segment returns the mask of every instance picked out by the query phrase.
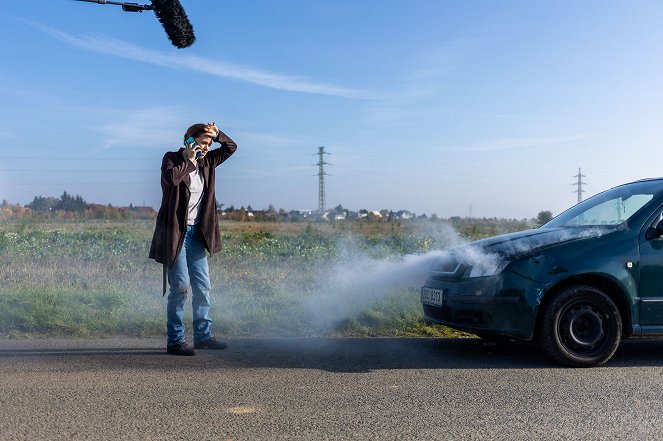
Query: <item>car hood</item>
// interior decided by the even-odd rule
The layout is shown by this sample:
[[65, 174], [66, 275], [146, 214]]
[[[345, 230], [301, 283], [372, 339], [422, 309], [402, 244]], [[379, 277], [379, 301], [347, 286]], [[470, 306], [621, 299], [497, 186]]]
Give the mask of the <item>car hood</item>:
[[496, 236], [473, 242], [468, 246], [481, 250], [485, 253], [494, 254], [498, 255], [503, 258], [509, 259], [534, 252], [552, 246], [572, 241], [595, 238], [615, 230], [615, 227], [593, 227], [572, 227], [540, 228]]

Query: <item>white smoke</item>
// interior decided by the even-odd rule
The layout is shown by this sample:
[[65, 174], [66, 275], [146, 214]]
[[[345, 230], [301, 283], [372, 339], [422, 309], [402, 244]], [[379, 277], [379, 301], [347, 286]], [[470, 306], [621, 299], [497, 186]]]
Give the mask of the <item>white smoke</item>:
[[420, 255], [407, 255], [401, 258], [379, 260], [366, 257], [358, 257], [346, 262], [337, 264], [320, 284], [320, 290], [307, 299], [307, 308], [316, 323], [323, 328], [330, 328], [340, 321], [349, 318], [354, 314], [365, 309], [377, 300], [386, 296], [396, 290], [416, 289], [422, 285], [431, 263], [442, 255], [445, 251], [433, 251]]
[[357, 313], [367, 309], [376, 302], [396, 292], [405, 292], [409, 290], [418, 290], [423, 284], [432, 263], [444, 255], [449, 247], [456, 246], [465, 242], [449, 224], [440, 224], [433, 226], [429, 224], [424, 230], [414, 232], [418, 237], [436, 244], [438, 249], [423, 253], [381, 259], [369, 256], [355, 247], [351, 237], [345, 240], [341, 251], [342, 260], [334, 264], [317, 283], [319, 289], [306, 299], [305, 310], [311, 315], [316, 326], [326, 329], [330, 329]]
[[[539, 247], [544, 247], [548, 245], [557, 244], [569, 241], [590, 238], [597, 238], [611, 232], [616, 231], [615, 228], [608, 227], [592, 226], [593, 227], [574, 228], [570, 228], [559, 230], [550, 229], [550, 236], [547, 236], [540, 240], [535, 237], [529, 240], [514, 240], [505, 243], [502, 248], [505, 255], [518, 255], [528, 253]], [[538, 231], [544, 232], [548, 229], [543, 229]]]

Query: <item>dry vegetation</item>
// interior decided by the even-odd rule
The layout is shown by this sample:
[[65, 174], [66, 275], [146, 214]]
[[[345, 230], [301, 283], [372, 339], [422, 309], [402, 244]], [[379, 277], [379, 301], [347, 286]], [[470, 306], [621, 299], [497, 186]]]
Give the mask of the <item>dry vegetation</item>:
[[[225, 221], [221, 223], [224, 251], [210, 259], [213, 282], [213, 316], [217, 333], [228, 335], [384, 335], [407, 336], [453, 334], [447, 328], [423, 324], [417, 287], [388, 289], [346, 315], [334, 316], [334, 320], [319, 320], [327, 311], [311, 313], [315, 298], [334, 283], [335, 269], [350, 262], [396, 260], [407, 254], [416, 254], [446, 247], [458, 238], [448, 224], [425, 222], [402, 223], [362, 222], [299, 223], [236, 222]], [[119, 221], [76, 221], [20, 219], [0, 225], [0, 336], [96, 336], [125, 335], [154, 336], [163, 335], [165, 299], [161, 295], [161, 267], [147, 257], [154, 221], [135, 220]], [[356, 292], [358, 300], [365, 294]]]

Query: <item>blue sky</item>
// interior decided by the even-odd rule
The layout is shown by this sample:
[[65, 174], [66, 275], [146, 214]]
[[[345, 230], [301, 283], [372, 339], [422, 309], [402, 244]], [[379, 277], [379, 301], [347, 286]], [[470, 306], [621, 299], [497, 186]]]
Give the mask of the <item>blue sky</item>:
[[152, 12], [127, 13], [115, 6], [61, 0], [27, 0], [3, 3], [0, 32], [0, 135], [4, 141], [0, 155], [0, 199], [25, 205], [36, 196], [60, 196], [63, 191], [81, 195], [87, 202], [159, 206], [159, 167], [163, 152], [179, 148], [185, 128], [196, 122], [214, 121], [240, 145], [236, 155], [218, 169], [217, 198], [225, 205], [306, 209], [317, 208], [317, 146], [325, 146], [328, 153], [326, 204], [354, 209], [402, 209], [448, 217], [471, 215], [528, 219], [544, 209], [557, 214], [576, 202], [574, 176], [581, 166], [588, 196], [624, 182], [663, 175], [658, 160], [663, 141], [663, 3], [656, 1], [480, 1], [406, 0], [265, 1], [236, 2], [182, 0], [198, 40], [190, 49], [174, 49]]

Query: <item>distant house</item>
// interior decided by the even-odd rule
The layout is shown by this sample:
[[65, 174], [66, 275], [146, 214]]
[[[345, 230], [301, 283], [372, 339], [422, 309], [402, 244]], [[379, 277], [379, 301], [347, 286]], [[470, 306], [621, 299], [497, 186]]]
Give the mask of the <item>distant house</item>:
[[371, 220], [380, 220], [384, 217], [383, 216], [379, 211], [373, 210], [375, 211], [370, 211], [368, 214], [368, 219]]
[[303, 210], [299, 209], [301, 210], [296, 210], [298, 214], [305, 215], [311, 215], [313, 212], [313, 210]]

